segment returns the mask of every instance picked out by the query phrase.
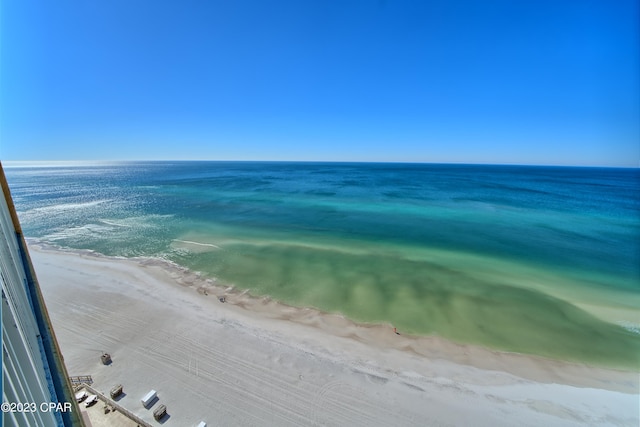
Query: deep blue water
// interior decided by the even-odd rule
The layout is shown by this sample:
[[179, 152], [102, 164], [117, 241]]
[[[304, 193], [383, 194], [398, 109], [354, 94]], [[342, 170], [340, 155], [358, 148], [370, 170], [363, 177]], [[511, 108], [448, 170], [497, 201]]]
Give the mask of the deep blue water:
[[[297, 231], [320, 236], [328, 234], [341, 238], [368, 241], [388, 241], [400, 244], [436, 247], [520, 259], [570, 268], [595, 270], [637, 278], [640, 271], [640, 174], [637, 169], [465, 165], [217, 162], [160, 162], [76, 167], [34, 168], [8, 168], [7, 174], [25, 232], [28, 236], [50, 239], [69, 246], [87, 245], [81, 236], [69, 233], [69, 229], [103, 225], [103, 220], [143, 220], [153, 214], [158, 216], [142, 236], [136, 231], [108, 253], [156, 255], [167, 251], [172, 238], [176, 238], [189, 227], [179, 223], [201, 222], [237, 227], [262, 233], [289, 233]], [[87, 238], [98, 244], [99, 232], [95, 229]], [[140, 243], [149, 249], [137, 250]]]

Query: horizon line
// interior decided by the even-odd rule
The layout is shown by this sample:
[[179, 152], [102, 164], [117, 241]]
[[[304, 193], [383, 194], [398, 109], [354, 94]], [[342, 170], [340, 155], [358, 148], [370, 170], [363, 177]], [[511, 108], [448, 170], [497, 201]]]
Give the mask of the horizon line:
[[592, 165], [545, 164], [529, 163], [501, 163], [440, 161], [396, 161], [392, 160], [386, 161], [356, 160], [276, 160], [238, 159], [149, 159], [115, 160], [110, 160], [0, 160], [0, 164], [7, 168], [26, 167], [47, 167], [80, 166], [134, 163], [191, 162], [242, 163], [298, 163], [353, 164], [404, 164], [427, 165], [449, 165], [472, 166], [512, 166], [535, 167], [560, 167], [593, 168], [636, 169], [640, 169], [640, 163], [636, 166]]

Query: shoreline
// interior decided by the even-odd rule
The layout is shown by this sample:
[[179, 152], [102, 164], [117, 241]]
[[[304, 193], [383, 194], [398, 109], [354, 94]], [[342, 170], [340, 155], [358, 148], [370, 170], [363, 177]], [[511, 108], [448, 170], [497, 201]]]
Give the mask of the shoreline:
[[[395, 334], [391, 325], [359, 325], [339, 315], [323, 313], [313, 309], [291, 307], [268, 298], [254, 297], [207, 279], [167, 261], [145, 258], [132, 259], [109, 257], [89, 251], [68, 250], [28, 240], [29, 251], [70, 375], [93, 375], [95, 388], [104, 393], [120, 382], [128, 395], [119, 403], [143, 419], [152, 421], [151, 412], [140, 407], [139, 398], [150, 389], [157, 389], [162, 403], [166, 403], [172, 419], [168, 425], [190, 425], [202, 420], [230, 425], [470, 425], [583, 425], [587, 423], [628, 426], [638, 425], [639, 373], [632, 371], [616, 370], [490, 350], [477, 346], [453, 343], [438, 337], [417, 337]], [[104, 367], [98, 359], [103, 350], [112, 354], [113, 364]], [[217, 297], [226, 296], [224, 304]]]
[[[330, 335], [353, 340], [380, 349], [395, 349], [430, 359], [439, 359], [480, 369], [502, 371], [526, 379], [548, 383], [559, 383], [579, 387], [591, 387], [626, 393], [640, 393], [640, 373], [629, 369], [548, 358], [537, 355], [509, 352], [468, 343], [459, 343], [437, 336], [424, 336], [399, 333], [395, 334], [393, 325], [386, 323], [380, 324], [356, 322], [340, 313], [328, 313], [312, 307], [298, 307], [289, 305], [268, 296], [254, 296], [247, 290], [240, 290], [232, 286], [222, 284], [170, 261], [158, 258], [144, 257], [131, 258], [107, 256], [94, 251], [65, 248], [28, 239], [29, 251], [62, 253], [98, 259], [107, 262], [130, 261], [144, 268], [157, 268], [162, 271], [152, 273], [157, 277], [165, 272], [180, 286], [195, 290], [198, 294], [212, 299], [225, 298], [225, 308], [238, 307], [246, 315], [258, 320], [262, 318], [295, 323], [320, 330]], [[605, 382], [601, 378], [605, 376], [611, 378]], [[635, 374], [635, 383], [629, 380]]]

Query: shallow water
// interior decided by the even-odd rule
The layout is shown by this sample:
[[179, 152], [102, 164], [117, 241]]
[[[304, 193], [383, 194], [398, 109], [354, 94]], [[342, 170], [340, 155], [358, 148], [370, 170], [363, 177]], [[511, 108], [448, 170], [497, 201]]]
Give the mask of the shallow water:
[[137, 163], [8, 168], [6, 172], [25, 235], [66, 247], [95, 250], [107, 255], [161, 257], [261, 295], [269, 295], [294, 305], [313, 306], [329, 312], [341, 312], [358, 321], [389, 323], [406, 333], [436, 334], [461, 342], [471, 342], [505, 350], [620, 366], [638, 366], [640, 350], [640, 221], [639, 170], [625, 169], [458, 165], [194, 162]]

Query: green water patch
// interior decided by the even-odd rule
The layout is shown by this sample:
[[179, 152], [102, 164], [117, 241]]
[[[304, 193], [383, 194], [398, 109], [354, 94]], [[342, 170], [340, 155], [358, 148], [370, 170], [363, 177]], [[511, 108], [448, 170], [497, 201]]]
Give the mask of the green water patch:
[[387, 253], [361, 254], [350, 252], [284, 244], [255, 245], [242, 243], [226, 244], [222, 250], [191, 254], [179, 261], [191, 268], [211, 275], [240, 288], [249, 289], [255, 295], [268, 295], [291, 305], [315, 307], [326, 312], [339, 312], [357, 321], [376, 323], [390, 323], [404, 333], [426, 335], [435, 334], [459, 342], [472, 343], [503, 350], [616, 367], [635, 368], [640, 367], [640, 336], [621, 327], [601, 320], [568, 302], [535, 289], [509, 285], [503, 278], [497, 277], [493, 280], [485, 274], [475, 277], [472, 270], [462, 265], [456, 268], [429, 260], [410, 259]]

